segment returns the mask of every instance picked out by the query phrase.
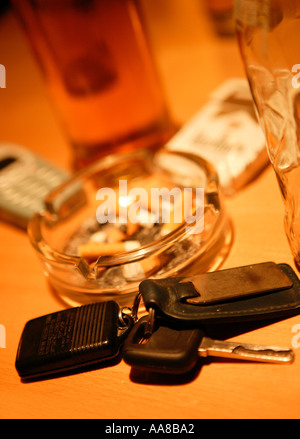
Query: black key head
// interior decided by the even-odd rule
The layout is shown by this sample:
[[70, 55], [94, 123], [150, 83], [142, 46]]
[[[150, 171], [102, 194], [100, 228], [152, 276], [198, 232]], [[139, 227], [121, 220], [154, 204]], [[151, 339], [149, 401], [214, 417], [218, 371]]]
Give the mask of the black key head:
[[187, 372], [195, 366], [198, 360], [198, 348], [204, 335], [200, 329], [191, 329], [176, 327], [162, 319], [156, 318], [155, 326], [152, 335], [148, 338], [144, 339], [145, 328], [149, 318], [146, 316], [140, 319], [136, 324], [125, 341], [122, 353], [124, 361], [129, 365], [157, 372], [173, 374], [182, 374]]

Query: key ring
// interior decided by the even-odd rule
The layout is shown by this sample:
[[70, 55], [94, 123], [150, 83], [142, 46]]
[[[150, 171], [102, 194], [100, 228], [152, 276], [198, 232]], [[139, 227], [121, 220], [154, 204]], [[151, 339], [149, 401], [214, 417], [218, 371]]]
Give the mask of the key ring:
[[131, 316], [133, 319], [134, 323], [136, 323], [138, 319], [138, 311], [142, 296], [140, 291], [136, 296], [131, 310]]
[[[124, 320], [123, 315], [124, 309], [130, 310], [131, 312], [131, 318], [133, 319], [134, 325], [138, 320], [138, 311], [142, 296], [140, 292], [136, 295], [132, 308], [128, 307], [123, 307], [120, 311], [119, 315], [119, 319], [122, 325], [126, 326], [126, 322]], [[148, 311], [148, 318], [147, 322], [145, 326], [144, 337], [146, 338], [150, 337], [153, 332], [154, 325], [155, 321], [155, 309], [151, 306]]]
[[119, 321], [121, 325], [122, 326], [126, 326], [127, 324], [124, 318], [123, 314], [127, 315], [127, 314], [123, 312], [126, 310], [130, 311], [130, 316], [133, 320], [134, 324], [138, 321], [138, 309], [140, 304], [141, 298], [141, 293], [139, 292], [135, 298], [132, 308], [131, 308], [127, 306], [120, 308], [119, 315]]
[[154, 327], [155, 319], [155, 309], [151, 307], [149, 310], [148, 320], [147, 321], [145, 325], [144, 330], [143, 338], [146, 340], [152, 336]]
[[121, 308], [120, 308], [118, 317], [119, 321], [120, 327], [124, 327], [128, 326], [128, 320], [127, 323], [125, 318], [124, 320], [124, 316], [129, 317], [124, 311], [127, 309], [129, 311], [131, 311], [131, 308], [129, 307], [123, 307]]

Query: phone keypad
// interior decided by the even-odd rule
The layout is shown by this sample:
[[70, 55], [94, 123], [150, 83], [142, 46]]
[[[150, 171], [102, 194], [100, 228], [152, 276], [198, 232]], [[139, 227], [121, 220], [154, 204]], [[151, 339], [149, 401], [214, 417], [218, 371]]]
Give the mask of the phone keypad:
[[45, 196], [67, 179], [67, 174], [43, 163], [37, 163], [22, 169], [22, 166], [12, 166], [10, 172], [7, 168], [5, 175], [0, 176], [0, 208], [9, 211], [13, 214], [22, 217], [27, 220], [36, 212], [44, 209], [44, 200]]

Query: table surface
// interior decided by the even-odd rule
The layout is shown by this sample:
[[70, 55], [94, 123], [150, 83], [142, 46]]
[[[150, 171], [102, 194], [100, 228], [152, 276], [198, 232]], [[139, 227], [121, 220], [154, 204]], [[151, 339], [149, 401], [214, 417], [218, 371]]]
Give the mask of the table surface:
[[[6, 347], [0, 347], [0, 418], [70, 418], [133, 419], [150, 418], [154, 419], [229, 418], [297, 418], [299, 414], [300, 392], [300, 358], [295, 348], [296, 358], [294, 364], [282, 366], [244, 362], [214, 361], [202, 366], [196, 375], [179, 378], [134, 373], [123, 361], [114, 366], [79, 374], [26, 384], [22, 383], [15, 369], [15, 358], [20, 335], [25, 323], [32, 318], [62, 309], [62, 304], [50, 290], [37, 259], [25, 233], [1, 222], [0, 227], [1, 298], [0, 323], [6, 329]], [[153, 7], [147, 11], [153, 45], [169, 105], [174, 118], [182, 124], [206, 101], [209, 92], [227, 78], [245, 76], [235, 39], [218, 37], [201, 2], [192, 1], [182, 2], [171, 0], [159, 11]], [[21, 143], [66, 169], [70, 168], [71, 153], [47, 96], [42, 79], [26, 43], [10, 10], [0, 18], [0, 62], [6, 67], [7, 87], [0, 90], [1, 113], [0, 122], [0, 140]], [[234, 196], [225, 201], [234, 226], [234, 240], [230, 253], [221, 268], [226, 268], [266, 261], [289, 264], [296, 270], [283, 229], [283, 210], [282, 201], [273, 171], [269, 166], [261, 175]], [[295, 327], [300, 321], [300, 317], [296, 316], [232, 337], [242, 342], [291, 346]]]

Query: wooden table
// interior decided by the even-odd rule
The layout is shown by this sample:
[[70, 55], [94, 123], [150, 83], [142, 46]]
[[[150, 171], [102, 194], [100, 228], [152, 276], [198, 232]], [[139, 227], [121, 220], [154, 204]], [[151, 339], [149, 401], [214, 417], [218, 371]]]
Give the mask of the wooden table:
[[[202, 367], [196, 376], [183, 380], [166, 377], [160, 380], [147, 374], [136, 376], [123, 361], [115, 366], [70, 376], [27, 384], [21, 382], [14, 365], [19, 338], [25, 322], [35, 317], [62, 309], [62, 304], [51, 292], [46, 282], [39, 262], [24, 232], [2, 223], [0, 227], [0, 283], [1, 287], [0, 324], [6, 328], [6, 347], [0, 347], [0, 418], [70, 418], [131, 419], [152, 418], [156, 419], [227, 418], [295, 418], [299, 417], [300, 391], [300, 359], [296, 348], [296, 361], [290, 366], [216, 361]], [[166, 3], [159, 20], [155, 9], [148, 11], [154, 47], [170, 107], [175, 119], [183, 123], [205, 102], [208, 93], [227, 78], [245, 75], [234, 38], [222, 39], [216, 35], [201, 3], [195, 1], [181, 2], [175, 1]], [[70, 166], [71, 152], [47, 98], [39, 72], [10, 11], [0, 19], [0, 61], [7, 69], [7, 89], [0, 89], [0, 140], [14, 141], [23, 144], [65, 168]], [[227, 208], [233, 221], [235, 237], [232, 248], [223, 268], [272, 260], [278, 263], [285, 262], [295, 268], [283, 229], [283, 206], [273, 171], [270, 167], [254, 181], [233, 197], [227, 199]], [[234, 337], [237, 341], [292, 346], [293, 326], [300, 324], [300, 317], [296, 316]]]

